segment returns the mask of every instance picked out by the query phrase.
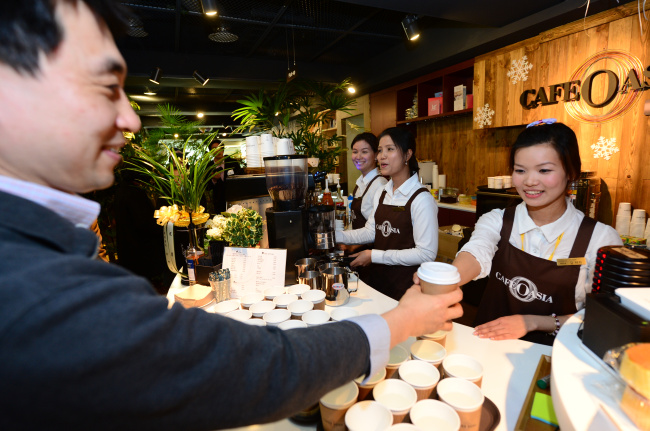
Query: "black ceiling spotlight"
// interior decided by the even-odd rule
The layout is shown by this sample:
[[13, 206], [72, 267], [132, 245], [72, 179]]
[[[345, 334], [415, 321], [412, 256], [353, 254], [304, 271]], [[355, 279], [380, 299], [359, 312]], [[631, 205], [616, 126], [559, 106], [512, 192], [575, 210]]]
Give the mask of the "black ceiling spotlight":
[[203, 12], [206, 16], [213, 17], [217, 15], [218, 13], [216, 0], [201, 0], [201, 4], [202, 6]]
[[151, 73], [149, 80], [155, 84], [159, 84], [162, 76], [162, 69], [159, 67], [155, 67], [153, 71]]
[[193, 73], [193, 77], [203, 86], [205, 86], [209, 80], [209, 78], [206, 78], [201, 75], [196, 69]]
[[413, 15], [407, 15], [402, 21], [402, 26], [409, 41], [413, 41], [419, 38], [420, 34], [419, 28], [417, 24], [417, 16]]

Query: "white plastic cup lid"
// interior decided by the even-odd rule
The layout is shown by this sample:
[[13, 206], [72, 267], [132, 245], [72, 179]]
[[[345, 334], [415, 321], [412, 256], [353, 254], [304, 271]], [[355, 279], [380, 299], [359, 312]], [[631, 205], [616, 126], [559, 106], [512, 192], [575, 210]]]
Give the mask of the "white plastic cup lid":
[[450, 264], [439, 262], [426, 262], [421, 264], [417, 271], [417, 274], [420, 279], [430, 283], [441, 285], [449, 285], [459, 283], [461, 279], [457, 268]]

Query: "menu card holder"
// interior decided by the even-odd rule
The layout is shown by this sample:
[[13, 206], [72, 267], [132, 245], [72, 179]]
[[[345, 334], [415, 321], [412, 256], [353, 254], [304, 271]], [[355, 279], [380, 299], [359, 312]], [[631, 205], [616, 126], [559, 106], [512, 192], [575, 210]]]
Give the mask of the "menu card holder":
[[538, 365], [532, 380], [518, 419], [514, 429], [516, 431], [554, 431], [558, 428], [551, 425], [535, 419], [531, 418], [531, 411], [535, 395], [535, 393], [543, 393], [551, 396], [550, 385], [546, 389], [542, 389], [537, 386], [537, 381], [551, 374], [551, 357], [543, 354], [540, 358]]

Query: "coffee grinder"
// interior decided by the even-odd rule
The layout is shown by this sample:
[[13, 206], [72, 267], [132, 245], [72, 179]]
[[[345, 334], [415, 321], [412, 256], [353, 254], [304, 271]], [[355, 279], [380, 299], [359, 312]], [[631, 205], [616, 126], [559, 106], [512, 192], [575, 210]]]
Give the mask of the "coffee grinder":
[[279, 248], [287, 250], [285, 273], [285, 284], [296, 284], [294, 263], [300, 259], [307, 257], [308, 253], [308, 218], [305, 206], [308, 186], [308, 171], [307, 156], [299, 155], [264, 157], [267, 190], [272, 200], [272, 207], [266, 209], [267, 229], [269, 244], [269, 248]]

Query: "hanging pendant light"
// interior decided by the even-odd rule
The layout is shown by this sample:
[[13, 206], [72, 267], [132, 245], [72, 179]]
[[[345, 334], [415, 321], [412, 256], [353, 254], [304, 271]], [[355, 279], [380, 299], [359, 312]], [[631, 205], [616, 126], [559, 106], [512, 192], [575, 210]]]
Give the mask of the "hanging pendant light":
[[162, 69], [159, 67], [155, 67], [150, 76], [149, 80], [155, 84], [159, 84], [162, 77]]
[[417, 17], [414, 15], [407, 15], [402, 21], [402, 26], [409, 41], [413, 41], [419, 38], [420, 34], [419, 28], [417, 24]]

